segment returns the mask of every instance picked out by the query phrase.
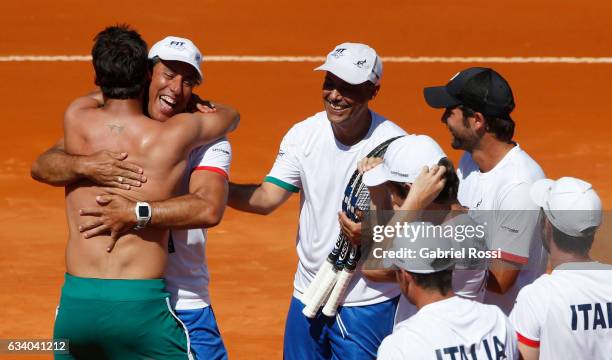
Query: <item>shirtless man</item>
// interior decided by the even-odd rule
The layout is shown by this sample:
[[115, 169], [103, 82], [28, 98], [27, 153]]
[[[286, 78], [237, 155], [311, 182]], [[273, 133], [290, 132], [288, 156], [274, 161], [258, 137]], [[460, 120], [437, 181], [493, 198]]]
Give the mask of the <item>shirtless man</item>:
[[[206, 255], [206, 244], [209, 240], [207, 229], [217, 225], [222, 219], [227, 199], [229, 174], [232, 152], [228, 138], [222, 138], [214, 142], [194, 149], [188, 156], [188, 163], [184, 177], [182, 190], [179, 195], [162, 201], [149, 202], [154, 215], [147, 227], [170, 229], [169, 254], [165, 275], [166, 289], [170, 294], [173, 310], [189, 331], [191, 350], [194, 356], [211, 360], [227, 360], [227, 354], [212, 306], [208, 285], [210, 280]], [[236, 111], [225, 111], [229, 106], [204, 102], [194, 92], [203, 81], [202, 53], [190, 39], [173, 36], [167, 36], [154, 44], [148, 52], [150, 77], [147, 96], [143, 100], [143, 112], [154, 121], [165, 121], [177, 114], [185, 112], [216, 112], [239, 121]], [[63, 138], [57, 145], [41, 154], [32, 166], [32, 176], [35, 180], [55, 186], [64, 186], [85, 179], [102, 186], [125, 188], [138, 187], [147, 180], [140, 167], [123, 159], [130, 156], [126, 153], [120, 154], [105, 150], [87, 156], [67, 154], [63, 148]], [[96, 200], [101, 206], [83, 210], [81, 216], [98, 216], [80, 226], [86, 239], [110, 231], [117, 236], [132, 230], [136, 225], [135, 202], [117, 195], [105, 195]], [[103, 106], [102, 93], [90, 94]]]
[[65, 150], [71, 154], [88, 155], [104, 149], [129, 153], [132, 160], [138, 163], [147, 174], [147, 182], [140, 187], [127, 189], [100, 187], [86, 180], [66, 186], [66, 202], [69, 236], [66, 252], [67, 272], [54, 331], [55, 339], [69, 339], [70, 353], [67, 358], [79, 357], [92, 358], [96, 353], [111, 358], [129, 358], [142, 357], [172, 359], [189, 357], [189, 341], [186, 330], [172, 312], [162, 277], [166, 266], [168, 230], [145, 229], [153, 214], [147, 202], [138, 202], [138, 232], [125, 233], [112, 252], [105, 251], [112, 239], [108, 234], [87, 239], [78, 231], [81, 220], [80, 209], [95, 206], [97, 196], [105, 194], [118, 194], [135, 201], [146, 199], [152, 201], [165, 199], [176, 195], [187, 163], [187, 155], [193, 148], [210, 142], [224, 135], [233, 124], [233, 119], [216, 113], [206, 114], [179, 114], [164, 122], [153, 122], [142, 114], [142, 97], [147, 77], [147, 48], [140, 35], [124, 26], [115, 26], [106, 29], [98, 34], [92, 53], [97, 85], [103, 90], [104, 106], [98, 108], [98, 102], [90, 97], [79, 98], [72, 103], [66, 112], [64, 122]]

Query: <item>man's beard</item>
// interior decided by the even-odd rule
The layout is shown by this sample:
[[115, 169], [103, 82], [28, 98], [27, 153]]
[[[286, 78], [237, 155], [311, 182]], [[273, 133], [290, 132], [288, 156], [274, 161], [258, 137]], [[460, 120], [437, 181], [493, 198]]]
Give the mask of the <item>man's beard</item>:
[[462, 150], [463, 148], [463, 142], [459, 139], [454, 136], [452, 138], [451, 147], [456, 150]]
[[451, 133], [452, 137], [451, 147], [456, 150], [464, 150], [468, 152], [472, 151], [474, 147], [474, 142], [468, 139], [463, 139], [458, 137]]

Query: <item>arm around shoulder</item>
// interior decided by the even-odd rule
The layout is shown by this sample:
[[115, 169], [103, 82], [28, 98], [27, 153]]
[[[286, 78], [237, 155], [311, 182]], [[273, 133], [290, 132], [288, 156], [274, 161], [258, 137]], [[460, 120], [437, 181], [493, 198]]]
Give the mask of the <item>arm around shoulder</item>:
[[240, 114], [238, 110], [228, 105], [219, 104], [215, 104], [216, 111], [212, 114], [217, 116], [217, 119], [220, 124], [218, 125], [219, 131], [223, 131], [223, 135], [217, 136], [220, 137], [236, 130], [239, 124], [240, 120]]
[[[80, 161], [82, 156], [67, 154], [65, 140], [63, 137], [52, 147], [40, 155], [33, 163], [31, 169], [31, 174], [32, 178], [40, 182], [55, 186], [64, 186], [75, 182], [84, 177], [82, 165]], [[64, 123], [64, 138], [67, 132], [73, 132], [72, 130], [80, 126], [79, 122], [80, 118], [80, 111], [98, 107], [98, 103], [94, 96], [86, 95], [73, 100], [64, 113], [63, 125]]]
[[[53, 146], [41, 154], [33, 163], [31, 167], [31, 176], [34, 180], [54, 186], [64, 186], [75, 182], [82, 178], [87, 177], [87, 170], [83, 161], [84, 156], [72, 155], [66, 153], [64, 139], [62, 138]], [[104, 100], [100, 91], [94, 91], [86, 95], [76, 99], [68, 106], [64, 115], [64, 128], [78, 125], [80, 110], [94, 109], [102, 105]]]
[[239, 113], [234, 108], [219, 105], [217, 111], [205, 113], [200, 112], [192, 113], [182, 113], [174, 116], [163, 124], [165, 128], [162, 138], [171, 146], [175, 146], [179, 150], [187, 152], [199, 146], [209, 144], [223, 137], [227, 134], [235, 129], [240, 119]]
[[219, 104], [215, 104], [216, 112], [206, 113], [199, 112], [188, 114], [186, 115], [194, 118], [197, 123], [199, 143], [202, 144], [207, 144], [224, 136], [236, 129], [240, 121], [240, 115], [237, 110], [229, 106]]

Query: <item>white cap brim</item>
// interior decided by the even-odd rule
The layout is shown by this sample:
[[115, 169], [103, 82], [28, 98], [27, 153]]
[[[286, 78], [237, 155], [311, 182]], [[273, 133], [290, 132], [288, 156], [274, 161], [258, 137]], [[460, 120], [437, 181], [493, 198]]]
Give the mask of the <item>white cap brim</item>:
[[531, 185], [530, 191], [530, 195], [533, 202], [540, 207], [545, 207], [545, 205], [552, 187], [555, 181], [548, 179], [540, 179]]
[[165, 61], [179, 61], [190, 65], [196, 70], [199, 75], [200, 79], [203, 80], [203, 74], [200, 68], [196, 66], [190, 61], [184, 57], [178, 56], [174, 54], [155, 54], [155, 55], [150, 58], [152, 58], [156, 56]]
[[353, 85], [357, 85], [362, 84], [369, 80], [367, 77], [362, 79], [357, 76], [355, 76], [355, 72], [351, 71], [341, 66], [335, 66], [332, 64], [324, 63], [324, 64], [314, 69], [314, 71], [325, 71], [330, 72], [344, 81], [348, 83]]
[[365, 185], [369, 187], [377, 186], [389, 180], [390, 175], [389, 171], [386, 166], [385, 167], [383, 162], [376, 167], [365, 172], [363, 176], [362, 180]]

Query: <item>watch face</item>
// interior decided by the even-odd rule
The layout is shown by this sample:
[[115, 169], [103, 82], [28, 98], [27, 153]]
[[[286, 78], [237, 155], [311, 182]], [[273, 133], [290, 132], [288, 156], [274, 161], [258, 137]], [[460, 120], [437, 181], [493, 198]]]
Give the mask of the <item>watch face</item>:
[[138, 207], [138, 211], [139, 217], [148, 217], [149, 215], [149, 210], [147, 206], [142, 206], [142, 205]]

